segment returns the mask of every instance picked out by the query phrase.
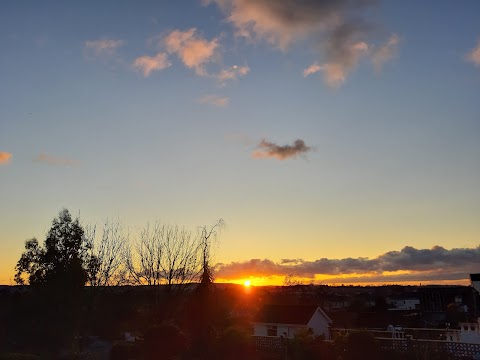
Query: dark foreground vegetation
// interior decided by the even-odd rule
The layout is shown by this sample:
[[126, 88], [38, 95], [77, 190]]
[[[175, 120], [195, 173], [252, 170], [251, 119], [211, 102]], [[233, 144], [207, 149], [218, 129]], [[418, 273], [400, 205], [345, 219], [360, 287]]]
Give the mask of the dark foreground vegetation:
[[[221, 226], [220, 222], [209, 228], [201, 227], [197, 235], [192, 236], [183, 229], [161, 226], [148, 227], [142, 232], [139, 242], [130, 249], [127, 245], [127, 238], [118, 226], [106, 225], [99, 241], [81, 226], [78, 219], [73, 219], [65, 209], [54, 221], [42, 246], [34, 239], [27, 241], [25, 251], [18, 262], [16, 280], [20, 285], [0, 288], [0, 359], [92, 359], [133, 360], [168, 359], [283, 359], [330, 359], [334, 360], [363, 359], [451, 359], [449, 353], [416, 349], [408, 352], [385, 350], [370, 332], [358, 331], [336, 335], [332, 341], [326, 341], [309, 331], [299, 332], [294, 339], [282, 339], [279, 347], [269, 349], [257, 346], [252, 330], [252, 317], [264, 303], [307, 303], [321, 305], [329, 295], [328, 287], [291, 285], [281, 288], [249, 288], [228, 284], [213, 284], [210, 263], [210, 245]], [[362, 324], [365, 307], [360, 301], [353, 301], [347, 311], [331, 314], [337, 326], [352, 327]], [[368, 311], [381, 326], [398, 319], [390, 319], [384, 298], [379, 293], [376, 304]]]

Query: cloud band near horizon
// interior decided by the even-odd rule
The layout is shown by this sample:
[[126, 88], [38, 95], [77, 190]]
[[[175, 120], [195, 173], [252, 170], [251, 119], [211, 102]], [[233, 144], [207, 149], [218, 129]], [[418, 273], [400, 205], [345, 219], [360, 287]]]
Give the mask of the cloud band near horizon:
[[478, 265], [480, 261], [480, 246], [473, 248], [454, 248], [449, 250], [437, 245], [430, 249], [417, 249], [409, 245], [398, 251], [390, 251], [373, 258], [352, 258], [334, 259], [322, 258], [312, 261], [307, 261], [300, 259], [283, 259], [278, 262], [267, 259], [253, 259], [241, 262], [232, 262], [228, 264], [221, 263], [216, 265], [216, 277], [223, 279], [233, 279], [255, 277], [287, 276], [293, 274], [298, 277], [314, 279], [318, 276], [335, 276], [328, 281], [348, 282], [417, 281], [440, 280], [455, 280], [467, 278], [470, 272], [478, 272]]

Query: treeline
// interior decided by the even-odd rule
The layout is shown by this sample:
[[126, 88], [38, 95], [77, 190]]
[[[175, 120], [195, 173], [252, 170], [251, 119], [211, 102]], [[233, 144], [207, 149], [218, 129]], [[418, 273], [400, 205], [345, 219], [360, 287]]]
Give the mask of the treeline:
[[73, 219], [68, 211], [64, 208], [54, 220], [42, 246], [35, 238], [25, 241], [25, 251], [16, 265], [15, 283], [20, 284], [28, 283], [33, 286], [56, 286], [68, 283], [75, 287], [87, 285], [92, 286], [141, 285], [157, 285], [164, 284], [170, 287], [199, 281], [203, 272], [210, 272], [210, 247], [224, 226], [223, 220], [219, 220], [211, 227], [199, 226], [194, 234], [186, 228], [158, 223], [145, 225], [134, 241], [130, 241], [130, 234], [118, 223], [106, 221], [100, 230], [95, 226], [81, 226], [79, 218]]

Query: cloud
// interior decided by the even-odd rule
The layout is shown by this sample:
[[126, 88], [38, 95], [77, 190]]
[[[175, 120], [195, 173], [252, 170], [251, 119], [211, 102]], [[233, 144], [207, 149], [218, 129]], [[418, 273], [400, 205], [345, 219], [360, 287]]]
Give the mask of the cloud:
[[0, 151], [0, 165], [4, 165], [9, 163], [12, 156], [12, 154], [8, 152], [4, 152]]
[[358, 63], [361, 57], [367, 54], [370, 46], [364, 41], [357, 40], [363, 33], [365, 25], [359, 22], [354, 23], [347, 23], [337, 27], [329, 36], [329, 39], [325, 47], [327, 61], [323, 66], [324, 76], [326, 83], [330, 86], [337, 86], [344, 82], [348, 74]]
[[214, 106], [219, 107], [223, 107], [227, 106], [229, 102], [229, 98], [216, 95], [206, 95], [199, 99], [200, 103], [213, 105]]
[[124, 40], [101, 39], [99, 40], [88, 40], [84, 42], [84, 50], [86, 55], [89, 56], [112, 55], [116, 49], [120, 47], [125, 43]]
[[152, 57], [146, 55], [136, 58], [133, 63], [133, 67], [138, 71], [141, 71], [145, 77], [148, 77], [153, 71], [157, 71], [162, 70], [172, 65], [168, 60], [167, 54], [161, 52]]
[[[351, 0], [301, 0], [204, 0], [205, 4], [216, 3], [225, 14], [227, 20], [235, 29], [236, 35], [252, 41], [263, 41], [285, 52], [295, 43], [306, 41], [319, 50], [320, 60], [310, 66], [304, 70], [304, 77], [322, 70], [326, 83], [330, 86], [338, 86], [344, 82], [350, 72], [369, 51], [372, 46], [370, 38], [374, 32], [375, 26], [365, 21], [365, 11], [372, 7], [376, 2], [372, 0], [359, 1]], [[379, 64], [384, 62], [391, 57], [398, 37], [390, 39], [380, 52], [376, 56], [375, 62]]]
[[[393, 58], [396, 54], [398, 45], [400, 39], [397, 34], [392, 34], [386, 43], [381, 46], [373, 52], [372, 57], [372, 62], [376, 71], [380, 71], [382, 67], [385, 63]], [[480, 57], [480, 51], [479, 54]]]
[[472, 49], [466, 56], [467, 61], [469, 61], [476, 65], [476, 66], [480, 66], [480, 40], [479, 40], [475, 48]]
[[306, 68], [303, 72], [303, 76], [306, 77], [315, 73], [322, 71], [323, 68], [324, 67], [316, 62], [315, 63]]
[[295, 158], [299, 156], [299, 155], [303, 155], [312, 150], [312, 148], [305, 145], [304, 141], [299, 139], [295, 140], [294, 145], [285, 145], [281, 146], [263, 139], [257, 146], [260, 150], [256, 150], [251, 154], [255, 158], [275, 158], [279, 160], [285, 160], [291, 158]]
[[327, 33], [340, 25], [354, 21], [348, 19], [349, 15], [360, 13], [371, 1], [354, 1], [342, 0], [338, 1], [324, 0], [305, 0], [301, 1], [291, 0], [211, 0], [204, 3], [215, 3], [226, 13], [227, 19], [235, 28], [237, 36], [243, 37], [254, 40], [264, 40], [276, 47], [285, 50], [295, 41], [321, 34], [323, 32]]
[[45, 163], [50, 165], [65, 166], [74, 166], [78, 164], [78, 162], [74, 160], [70, 159], [57, 157], [49, 155], [45, 153], [40, 153], [33, 161]]
[[186, 67], [195, 70], [196, 74], [200, 76], [206, 76], [207, 74], [205, 67], [207, 63], [212, 61], [216, 55], [216, 52], [219, 46], [217, 37], [209, 41], [200, 36], [195, 28], [190, 29], [185, 31], [175, 30], [166, 35], [163, 40], [165, 47], [168, 53], [177, 55]]
[[247, 75], [251, 69], [247, 66], [239, 66], [235, 65], [228, 68], [224, 69], [222, 69], [216, 76], [217, 80], [220, 85], [224, 85], [226, 81], [231, 80], [237, 80], [239, 77]]
[[281, 259], [280, 264], [284, 265], [285, 264], [296, 264], [304, 262], [304, 260], [302, 259]]
[[[313, 278], [317, 275], [347, 275], [352, 274], [353, 277], [340, 277], [328, 280], [332, 282], [345, 282], [350, 279], [354, 282], [408, 281], [427, 280], [451, 280], [464, 279], [468, 273], [477, 271], [480, 260], [480, 246], [475, 248], [456, 248], [448, 250], [440, 246], [435, 246], [430, 249], [417, 249], [407, 245], [399, 251], [390, 251], [372, 259], [366, 258], [353, 258], [333, 259], [323, 258], [312, 261], [306, 261], [299, 259], [283, 259], [279, 263], [266, 259], [254, 259], [242, 262], [233, 262], [229, 264], [220, 264], [216, 265], [218, 278], [231, 279], [253, 276], [286, 276], [290, 274], [296, 274], [300, 277]], [[392, 274], [392, 272], [404, 272], [399, 274]]]

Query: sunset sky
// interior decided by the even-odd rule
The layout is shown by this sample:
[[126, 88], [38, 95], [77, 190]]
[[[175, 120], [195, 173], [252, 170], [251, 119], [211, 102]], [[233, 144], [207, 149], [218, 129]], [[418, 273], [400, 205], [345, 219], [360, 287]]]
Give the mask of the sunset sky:
[[36, 237], [42, 242], [54, 216], [65, 206], [85, 224], [99, 223], [108, 218], [122, 222], [133, 240], [145, 223], [157, 220], [194, 229], [223, 218], [227, 225], [214, 249], [218, 281], [252, 279], [252, 285], [280, 284], [288, 273], [306, 282], [327, 283], [466, 283], [469, 272], [480, 272], [480, 1], [229, 0], [192, 1], [4, 1], [0, 2], [0, 284], [10, 284], [26, 239]]

